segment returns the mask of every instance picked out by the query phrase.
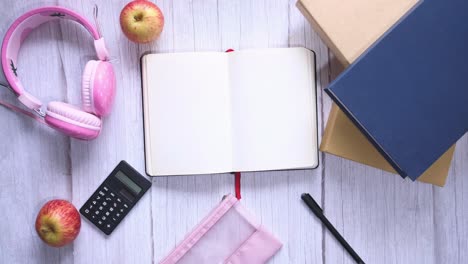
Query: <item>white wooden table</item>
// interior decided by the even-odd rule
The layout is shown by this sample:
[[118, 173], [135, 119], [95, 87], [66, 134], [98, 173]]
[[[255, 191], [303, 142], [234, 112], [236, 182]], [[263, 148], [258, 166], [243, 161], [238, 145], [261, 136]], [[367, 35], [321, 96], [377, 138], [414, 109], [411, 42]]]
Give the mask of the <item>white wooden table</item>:
[[[295, 7], [295, 0], [156, 0], [165, 14], [165, 29], [159, 40], [150, 45], [137, 45], [128, 41], [121, 32], [118, 20], [120, 11], [127, 1], [103, 0], [99, 2], [101, 26], [113, 59], [117, 77], [118, 89], [114, 111], [104, 122], [103, 132], [97, 140], [90, 142], [72, 140], [26, 118], [0, 108], [0, 239], [0, 263], [151, 263], [160, 261], [224, 195], [233, 191], [233, 176], [229, 174], [152, 178], [152, 187], [130, 214], [108, 238], [83, 219], [81, 233], [73, 244], [60, 249], [50, 248], [40, 241], [34, 230], [35, 216], [41, 205], [50, 198], [70, 199], [78, 209], [120, 160], [126, 160], [140, 171], [144, 172], [144, 163], [139, 58], [144, 52], [207, 51], [223, 51], [229, 48], [233, 49], [303, 46], [316, 51], [318, 62], [320, 132], [324, 126], [332, 103], [322, 90], [343, 69]], [[242, 179], [243, 202], [285, 245], [270, 263], [353, 263], [352, 259], [301, 202], [300, 193], [309, 192], [320, 202], [326, 215], [367, 263], [468, 263], [468, 138], [464, 137], [458, 144], [447, 185], [443, 188], [403, 180], [397, 176], [329, 155], [321, 154], [321, 166], [316, 170], [246, 173]], [[18, 63], [19, 73], [26, 87], [45, 101], [62, 100], [80, 104], [81, 75], [86, 61], [94, 57], [91, 38], [81, 27], [70, 22], [44, 24], [30, 35], [23, 47]], [[0, 27], [3, 33], [13, 19], [41, 2], [1, 0]], [[91, 19], [94, 1], [71, 0], [58, 2], [80, 12]], [[2, 99], [15, 102], [14, 97], [3, 88], [0, 94]], [[58, 1], [43, 1], [50, 4]]]

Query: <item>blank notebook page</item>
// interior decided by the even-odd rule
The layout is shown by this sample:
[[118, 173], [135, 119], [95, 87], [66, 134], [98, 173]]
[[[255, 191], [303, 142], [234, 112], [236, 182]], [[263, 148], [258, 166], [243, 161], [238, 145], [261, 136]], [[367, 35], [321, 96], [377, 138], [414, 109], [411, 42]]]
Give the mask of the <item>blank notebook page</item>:
[[229, 53], [230, 78], [233, 134], [233, 166], [236, 171], [248, 171], [271, 170], [301, 168], [315, 168], [318, 164], [317, 137], [317, 123], [315, 77], [315, 64], [314, 53], [304, 48], [289, 48], [283, 49], [248, 50], [246, 51]]
[[143, 57], [143, 91], [144, 97], [146, 170], [149, 175], [175, 175], [213, 173], [229, 171], [232, 167], [232, 163], [230, 112], [230, 103], [228, 85], [227, 61], [223, 53], [193, 53], [151, 54]]
[[151, 175], [168, 175], [201, 174], [237, 171], [251, 171], [308, 168], [314, 168], [318, 165], [316, 96], [314, 54], [305, 48], [288, 48], [245, 51], [228, 53], [217, 52], [160, 54], [151, 54], [143, 57], [142, 65], [144, 119], [145, 129], [146, 172]]

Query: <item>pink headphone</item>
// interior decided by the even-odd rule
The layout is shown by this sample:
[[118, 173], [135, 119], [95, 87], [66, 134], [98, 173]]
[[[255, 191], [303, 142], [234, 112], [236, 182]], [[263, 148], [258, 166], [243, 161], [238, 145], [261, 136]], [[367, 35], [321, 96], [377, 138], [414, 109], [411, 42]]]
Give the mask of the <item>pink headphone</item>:
[[[88, 140], [96, 138], [101, 130], [101, 117], [108, 115], [112, 107], [115, 95], [115, 77], [112, 65], [108, 61], [109, 55], [102, 37], [98, 29], [82, 16], [71, 10], [56, 6], [52, 6], [31, 10], [14, 21], [8, 30], [2, 44], [1, 57], [2, 68], [9, 86], [17, 96], [18, 100], [25, 106], [40, 116], [35, 118], [55, 129], [77, 139]], [[82, 110], [75, 106], [62, 102], [50, 102], [45, 113], [41, 111], [42, 101], [25, 91], [18, 77], [17, 70], [17, 58], [21, 44], [31, 31], [47, 21], [66, 19], [75, 21], [83, 25], [93, 37], [95, 49], [99, 60], [92, 60], [86, 63], [82, 79]], [[95, 8], [95, 18], [97, 15], [97, 8]], [[29, 116], [33, 114], [28, 111]]]

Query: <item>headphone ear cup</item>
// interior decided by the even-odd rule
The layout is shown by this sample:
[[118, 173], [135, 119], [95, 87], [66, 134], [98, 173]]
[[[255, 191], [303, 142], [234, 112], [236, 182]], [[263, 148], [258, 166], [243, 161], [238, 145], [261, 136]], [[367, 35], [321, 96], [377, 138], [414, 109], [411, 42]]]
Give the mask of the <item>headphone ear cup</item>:
[[115, 97], [115, 74], [112, 65], [106, 61], [89, 60], [85, 67], [82, 79], [82, 98], [83, 108], [86, 112], [94, 114], [98, 116], [106, 116], [110, 113]]
[[99, 134], [101, 130], [101, 122], [100, 118], [89, 113], [85, 112], [74, 106], [61, 102], [52, 102], [48, 104], [45, 119], [46, 123], [53, 128], [67, 135], [78, 139], [89, 140], [96, 138]]
[[91, 60], [86, 63], [84, 71], [82, 78], [82, 106], [84, 110], [85, 111], [89, 113], [94, 113], [93, 101], [92, 94], [93, 93], [92, 88], [92, 80], [94, 79], [96, 66], [97, 68], [98, 61], [92, 60]]

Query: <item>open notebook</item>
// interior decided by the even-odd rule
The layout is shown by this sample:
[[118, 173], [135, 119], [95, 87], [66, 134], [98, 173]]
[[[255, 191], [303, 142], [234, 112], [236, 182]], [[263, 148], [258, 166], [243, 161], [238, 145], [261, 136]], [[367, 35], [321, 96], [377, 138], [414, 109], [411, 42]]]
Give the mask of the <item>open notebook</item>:
[[314, 168], [318, 166], [316, 89], [315, 70], [315, 54], [304, 48], [285, 48], [281, 49], [247, 50], [228, 53], [216, 52], [149, 54], [142, 57], [142, 70], [146, 171], [151, 176], [218, 173], [224, 172]]

